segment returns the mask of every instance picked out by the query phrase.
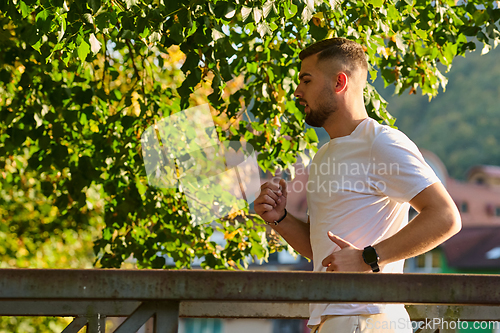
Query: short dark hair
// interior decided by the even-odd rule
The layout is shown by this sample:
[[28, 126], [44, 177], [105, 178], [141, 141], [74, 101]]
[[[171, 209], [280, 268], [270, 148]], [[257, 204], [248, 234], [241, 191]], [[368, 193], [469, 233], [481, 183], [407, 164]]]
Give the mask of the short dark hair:
[[301, 61], [306, 58], [315, 54], [318, 54], [318, 60], [322, 61], [325, 60], [340, 60], [350, 67], [355, 66], [367, 71], [368, 67], [365, 53], [361, 45], [353, 41], [343, 38], [333, 38], [327, 39], [315, 43], [309, 46], [298, 54]]

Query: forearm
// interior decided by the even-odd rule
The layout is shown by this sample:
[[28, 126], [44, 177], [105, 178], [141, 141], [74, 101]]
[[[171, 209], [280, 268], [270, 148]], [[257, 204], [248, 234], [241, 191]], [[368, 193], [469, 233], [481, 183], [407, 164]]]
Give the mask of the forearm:
[[461, 223], [459, 213], [454, 211], [454, 209], [451, 208], [447, 209], [424, 209], [406, 226], [393, 236], [373, 246], [380, 258], [379, 265], [385, 265], [392, 262], [417, 256], [431, 250], [445, 241], [458, 232], [461, 227]]
[[[441, 183], [435, 183], [422, 191], [409, 202], [420, 214], [416, 217], [406, 226], [390, 237], [376, 244], [371, 244], [375, 249], [379, 257], [378, 266], [383, 266], [389, 263], [419, 255], [434, 248], [458, 232], [461, 227], [460, 215], [453, 201]], [[364, 262], [362, 254], [363, 250], [333, 234], [329, 233], [329, 238], [340, 247], [340, 251], [336, 251], [327, 256], [322, 262], [323, 267], [327, 267], [327, 271], [362, 272], [368, 272], [372, 270], [370, 266]]]
[[254, 203], [254, 207], [257, 214], [285, 239], [288, 243], [292, 247], [303, 256], [312, 259], [312, 250], [310, 242], [310, 233], [309, 224], [302, 221], [289, 214], [276, 226], [271, 222], [280, 220], [284, 216], [287, 198], [287, 188], [285, 180], [281, 179], [278, 184], [271, 182], [264, 183], [261, 187], [261, 192]]
[[312, 250], [310, 242], [310, 232], [309, 223], [306, 223], [296, 218], [292, 214], [288, 213], [285, 219], [277, 225], [271, 225], [275, 231], [277, 231], [287, 242], [291, 246], [298, 252], [303, 256], [312, 259]]

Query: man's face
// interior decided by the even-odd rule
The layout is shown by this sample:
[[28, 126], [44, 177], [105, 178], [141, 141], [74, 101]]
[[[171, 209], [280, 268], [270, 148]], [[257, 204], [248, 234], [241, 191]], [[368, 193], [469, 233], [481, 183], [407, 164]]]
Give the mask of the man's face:
[[321, 63], [317, 65], [317, 55], [312, 55], [303, 60], [301, 66], [301, 71], [299, 75], [300, 82], [294, 94], [299, 100], [300, 104], [305, 106], [305, 122], [309, 125], [315, 127], [322, 127], [331, 114], [335, 112], [337, 108], [337, 104], [334, 98], [333, 93], [332, 84], [325, 72], [326, 68], [321, 69]]

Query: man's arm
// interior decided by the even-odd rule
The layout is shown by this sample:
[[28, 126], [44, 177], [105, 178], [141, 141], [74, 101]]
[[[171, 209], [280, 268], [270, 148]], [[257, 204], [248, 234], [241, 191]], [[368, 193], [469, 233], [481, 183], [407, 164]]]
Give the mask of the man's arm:
[[[392, 236], [377, 244], [373, 245], [380, 259], [378, 264], [382, 266], [392, 262], [416, 256], [431, 250], [461, 230], [461, 218], [454, 202], [444, 187], [441, 183], [434, 183], [415, 196], [409, 203], [420, 213], [408, 225]], [[368, 272], [372, 269], [363, 261], [362, 250], [334, 235], [329, 234], [330, 239], [341, 247], [340, 251], [331, 254], [323, 260], [323, 266], [328, 267], [326, 271], [349, 271]]]
[[309, 223], [306, 223], [296, 218], [290, 214], [287, 214], [287, 217], [281, 222], [277, 226], [271, 225], [287, 242], [291, 246], [298, 252], [303, 256], [312, 259], [313, 257], [312, 250], [310, 242], [310, 234]]
[[[280, 180], [279, 185], [271, 182], [267, 182], [261, 186], [261, 193], [254, 203], [254, 208], [257, 214], [261, 216], [266, 222], [270, 222], [276, 221], [284, 216], [287, 198], [287, 188], [285, 180]], [[271, 224], [271, 227], [279, 233], [288, 243], [292, 247], [303, 256], [312, 259], [312, 250], [310, 242], [310, 234], [309, 223], [305, 223], [288, 213], [286, 217], [277, 225]]]

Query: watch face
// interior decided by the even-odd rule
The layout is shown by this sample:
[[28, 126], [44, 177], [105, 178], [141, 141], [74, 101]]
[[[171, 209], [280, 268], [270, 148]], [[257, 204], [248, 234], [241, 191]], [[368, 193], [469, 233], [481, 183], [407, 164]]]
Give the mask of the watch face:
[[372, 247], [368, 247], [364, 249], [363, 253], [363, 257], [364, 261], [368, 264], [375, 263], [378, 261], [378, 257], [376, 252], [374, 248]]

